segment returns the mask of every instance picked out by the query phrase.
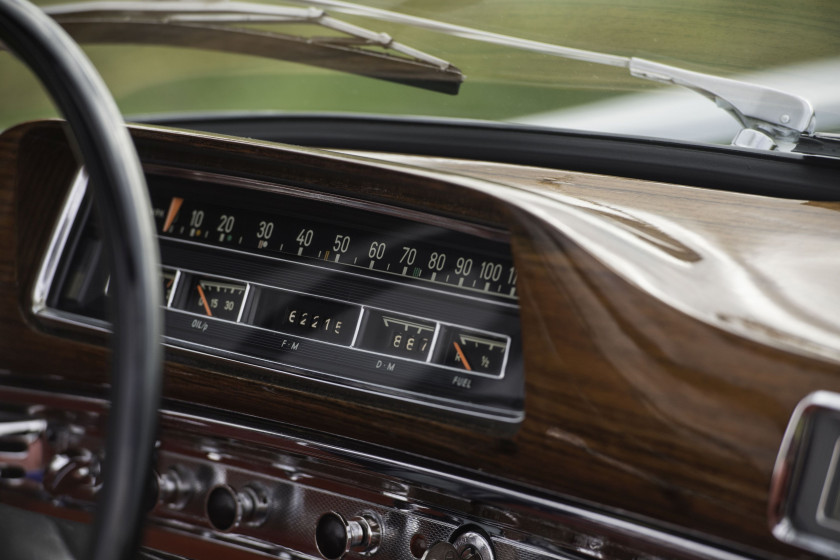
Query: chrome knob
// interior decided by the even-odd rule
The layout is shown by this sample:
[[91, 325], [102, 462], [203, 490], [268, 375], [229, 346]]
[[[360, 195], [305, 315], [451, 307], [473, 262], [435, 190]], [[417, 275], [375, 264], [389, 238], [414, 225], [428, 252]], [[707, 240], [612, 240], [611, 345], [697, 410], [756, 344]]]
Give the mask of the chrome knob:
[[157, 473], [155, 479], [155, 503], [160, 503], [171, 509], [182, 509], [196, 493], [198, 486], [194, 476], [190, 471], [183, 467], [176, 465], [161, 473]]
[[451, 543], [444, 541], [434, 543], [423, 555], [421, 560], [458, 560], [459, 557], [456, 548]]
[[375, 553], [381, 541], [381, 523], [371, 514], [364, 514], [347, 520], [340, 513], [330, 512], [321, 516], [316, 525], [315, 538], [316, 547], [321, 555], [327, 560], [339, 560], [349, 551], [371, 554]]
[[475, 530], [469, 530], [460, 534], [453, 540], [452, 544], [460, 560], [494, 560], [494, 555], [491, 543], [485, 535]]
[[206, 514], [212, 526], [219, 531], [226, 532], [240, 525], [259, 526], [265, 521], [268, 511], [268, 498], [262, 488], [254, 485], [245, 486], [239, 493], [229, 486], [216, 486], [209, 494], [206, 503]]
[[86, 449], [82, 448], [54, 455], [50, 461], [44, 473], [44, 487], [47, 492], [56, 498], [87, 502], [93, 501], [101, 485], [100, 461], [98, 456]]

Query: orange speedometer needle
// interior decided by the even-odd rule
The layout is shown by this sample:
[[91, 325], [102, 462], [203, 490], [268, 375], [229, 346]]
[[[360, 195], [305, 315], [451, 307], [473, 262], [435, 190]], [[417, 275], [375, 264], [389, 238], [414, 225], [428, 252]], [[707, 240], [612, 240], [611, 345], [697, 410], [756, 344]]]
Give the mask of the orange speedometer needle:
[[201, 302], [205, 309], [207, 315], [211, 317], [213, 316], [211, 312], [210, 308], [203, 289], [200, 284], [196, 286], [201, 300]]
[[461, 361], [467, 371], [472, 371], [472, 369], [466, 358], [466, 357], [457, 341], [454, 341], [453, 344]]
[[173, 197], [170, 204], [164, 224], [162, 230], [165, 233], [170, 227], [174, 221], [180, 209], [183, 202], [183, 198]]

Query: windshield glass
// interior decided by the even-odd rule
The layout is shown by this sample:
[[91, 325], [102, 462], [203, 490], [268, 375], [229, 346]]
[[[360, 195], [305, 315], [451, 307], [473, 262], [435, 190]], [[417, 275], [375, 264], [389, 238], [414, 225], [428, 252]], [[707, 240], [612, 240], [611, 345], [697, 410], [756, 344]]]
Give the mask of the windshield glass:
[[[325, 8], [331, 17], [376, 32], [385, 32], [400, 43], [447, 61], [466, 76], [456, 96], [309, 65], [255, 56], [167, 46], [100, 44], [84, 46], [127, 116], [225, 112], [329, 112], [448, 117], [527, 123], [544, 126], [728, 143], [739, 126], [730, 116], [696, 93], [632, 77], [626, 68], [594, 64], [440, 33], [418, 27], [345, 13], [341, 9]], [[629, 57], [643, 58], [690, 70], [760, 83], [805, 97], [816, 109], [818, 131], [840, 130], [840, 3], [833, 0], [788, 1], [668, 0], [603, 1], [595, 0], [366, 0], [361, 5], [535, 41]], [[53, 115], [50, 103], [21, 64], [7, 55], [0, 56], [1, 92], [0, 125], [4, 128], [20, 121]], [[236, 23], [240, 27], [309, 38], [338, 37], [344, 34], [308, 23]], [[219, 37], [216, 49], [224, 50], [227, 38]], [[271, 5], [301, 7], [302, 3], [275, 3]]]

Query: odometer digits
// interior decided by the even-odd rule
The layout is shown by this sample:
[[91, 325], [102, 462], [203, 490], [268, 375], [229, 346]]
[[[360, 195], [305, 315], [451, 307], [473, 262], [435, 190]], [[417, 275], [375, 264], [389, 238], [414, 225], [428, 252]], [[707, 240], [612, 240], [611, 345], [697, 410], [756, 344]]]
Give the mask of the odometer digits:
[[353, 338], [361, 310], [358, 306], [281, 290], [260, 289], [255, 301], [252, 324], [259, 327], [301, 336], [317, 340], [344, 345], [349, 345]]

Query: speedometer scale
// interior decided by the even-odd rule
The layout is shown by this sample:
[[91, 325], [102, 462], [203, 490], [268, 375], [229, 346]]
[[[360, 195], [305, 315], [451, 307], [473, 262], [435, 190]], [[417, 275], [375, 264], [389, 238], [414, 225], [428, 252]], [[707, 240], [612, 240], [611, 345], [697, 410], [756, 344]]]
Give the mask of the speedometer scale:
[[259, 212], [204, 203], [199, 196], [190, 197], [180, 194], [176, 196], [158, 196], [153, 199], [158, 230], [162, 236], [264, 254], [271, 254], [318, 264], [325, 267], [352, 270], [362, 274], [395, 279], [506, 300], [516, 300], [516, 271], [505, 243], [424, 224], [395, 219], [362, 211], [343, 211], [327, 220], [315, 218], [295, 212]]

